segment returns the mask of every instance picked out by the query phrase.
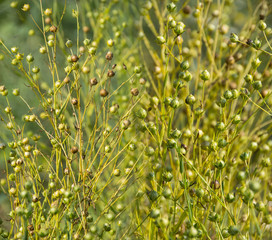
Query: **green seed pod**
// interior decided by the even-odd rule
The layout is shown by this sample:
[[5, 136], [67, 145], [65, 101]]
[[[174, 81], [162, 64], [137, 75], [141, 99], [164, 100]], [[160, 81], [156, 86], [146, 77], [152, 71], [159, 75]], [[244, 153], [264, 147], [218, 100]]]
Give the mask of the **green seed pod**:
[[218, 221], [219, 217], [219, 216], [216, 212], [212, 212], [208, 215], [208, 219], [212, 222], [214, 222]]
[[266, 214], [263, 219], [263, 222], [267, 224], [271, 224], [272, 222], [272, 216], [268, 214]]
[[264, 212], [266, 207], [266, 205], [261, 201], [259, 202], [257, 202], [254, 206], [256, 210], [260, 212]]
[[172, 27], [172, 29], [176, 27], [177, 24], [175, 20], [174, 21], [173, 19], [169, 21], [169, 25], [171, 29]]
[[202, 107], [198, 107], [194, 110], [194, 114], [198, 117], [199, 117], [204, 113], [204, 109]]
[[231, 97], [234, 99], [235, 99], [239, 97], [239, 91], [236, 89], [234, 89], [231, 91], [233, 96]]
[[71, 48], [73, 46], [73, 42], [71, 40], [67, 40], [65, 44], [67, 48]]
[[91, 233], [86, 233], [84, 236], [84, 240], [92, 240], [93, 238]]
[[252, 85], [255, 90], [260, 90], [262, 87], [262, 82], [260, 81], [254, 81]]
[[183, 61], [180, 65], [181, 69], [184, 71], [188, 70], [190, 66], [189, 62], [186, 60], [187, 61]]
[[36, 74], [37, 73], [39, 73], [40, 69], [37, 67], [35, 66], [32, 68], [32, 72]]
[[121, 171], [118, 169], [114, 169], [113, 174], [113, 175], [117, 177], [121, 175]]
[[173, 139], [168, 139], [166, 144], [167, 146], [167, 148], [171, 149], [176, 147], [177, 146], [177, 142]]
[[29, 55], [28, 54], [26, 58], [27, 62], [32, 63], [34, 61], [34, 57], [30, 54]]
[[248, 152], [244, 152], [240, 155], [240, 159], [243, 161], [245, 161], [249, 160], [250, 156], [250, 153]]
[[181, 35], [184, 31], [185, 25], [183, 22], [178, 22], [174, 30], [174, 31], [177, 35]]
[[184, 83], [180, 80], [178, 79], [174, 81], [173, 86], [175, 89], [180, 90], [184, 85]]
[[88, 49], [88, 53], [91, 55], [95, 55], [96, 51], [96, 48], [95, 47], [91, 47]]
[[191, 94], [187, 96], [185, 100], [185, 103], [189, 105], [193, 105], [196, 101], [196, 98]]
[[228, 90], [224, 92], [224, 98], [228, 100], [232, 98], [233, 96], [232, 91]]
[[176, 139], [180, 138], [182, 133], [181, 132], [180, 130], [176, 129], [174, 130], [172, 130], [170, 134], [171, 137], [175, 139]]
[[210, 72], [209, 74], [208, 70], [203, 70], [200, 75], [200, 78], [204, 81], [206, 81], [210, 79]]
[[160, 210], [156, 208], [155, 208], [153, 209], [152, 209], [150, 213], [150, 217], [154, 219], [158, 218], [160, 215]]
[[238, 42], [239, 41], [239, 37], [234, 33], [231, 33], [230, 37], [230, 41], [234, 43]]
[[192, 80], [192, 75], [187, 69], [186, 72], [185, 72], [183, 77], [184, 81], [188, 82]]
[[251, 63], [252, 68], [255, 69], [256, 69], [260, 66], [261, 62], [259, 58], [255, 58], [257, 59], [254, 59]]
[[228, 144], [226, 140], [221, 138], [221, 139], [218, 140], [218, 146], [219, 148], [223, 148], [227, 146], [227, 144]]
[[219, 131], [224, 131], [225, 127], [225, 124], [222, 122], [218, 122], [216, 125], [216, 129]]
[[112, 150], [111, 146], [107, 145], [105, 147], [105, 152], [108, 153], [112, 151]]
[[155, 201], [159, 196], [159, 194], [155, 191], [153, 190], [147, 193], [149, 198], [151, 201]]
[[104, 223], [103, 227], [106, 232], [109, 232], [111, 229], [111, 225], [108, 223]]
[[234, 194], [233, 193], [229, 193], [225, 196], [227, 197], [225, 198], [227, 202], [231, 203], [234, 202], [235, 198]]
[[25, 215], [24, 214], [24, 209], [21, 207], [16, 207], [15, 210], [16, 215], [21, 216]]
[[172, 107], [173, 109], [177, 109], [175, 108], [179, 107], [180, 103], [178, 99], [176, 98], [172, 99], [172, 101], [170, 103], [170, 107]]
[[194, 238], [198, 236], [198, 229], [197, 229], [193, 226], [191, 226], [189, 230], [188, 234], [190, 238]]
[[248, 204], [249, 202], [253, 200], [254, 196], [254, 192], [249, 189], [246, 189], [244, 193], [241, 195], [243, 195], [243, 199], [242, 199], [244, 203]]
[[146, 148], [145, 153], [147, 156], [152, 156], [156, 153], [155, 152], [154, 148], [153, 148], [149, 146], [149, 147]]
[[134, 71], [136, 74], [140, 74], [142, 70], [142, 67], [140, 66], [135, 66]]
[[236, 124], [238, 124], [241, 120], [241, 119], [240, 115], [235, 115], [233, 119], [233, 123]]
[[163, 173], [163, 178], [166, 182], [170, 182], [173, 178], [173, 177], [172, 173], [168, 172], [164, 172], [166, 173]]
[[94, 225], [90, 227], [91, 234], [92, 233], [96, 233], [97, 231], [97, 227]]
[[173, 99], [174, 98], [168, 97], [166, 97], [164, 101], [164, 103], [168, 106], [169, 106]]
[[166, 41], [164, 37], [162, 36], [158, 36], [157, 38], [157, 42], [160, 44], [164, 44]]
[[230, 226], [228, 229], [228, 233], [232, 236], [233, 236], [239, 233], [239, 230], [237, 226]]
[[129, 144], [128, 148], [130, 151], [134, 151], [138, 148], [137, 147], [134, 143], [130, 143], [132, 144]]
[[38, 235], [43, 238], [48, 236], [49, 235], [49, 231], [47, 229], [43, 229], [43, 228], [39, 230]]
[[262, 31], [263, 31], [267, 28], [267, 24], [262, 20], [260, 20], [258, 24], [258, 28]]
[[267, 157], [263, 159], [261, 163], [263, 167], [267, 167], [271, 166], [271, 161], [269, 157]]
[[162, 193], [163, 196], [167, 199], [169, 199], [171, 197], [172, 193], [171, 189], [169, 188], [165, 188]]
[[236, 176], [236, 177], [238, 181], [242, 181], [246, 179], [247, 175], [248, 174], [244, 171], [239, 171]]
[[225, 166], [226, 165], [224, 161], [222, 160], [220, 160], [215, 163], [215, 167], [219, 169], [223, 169]]
[[196, 195], [198, 198], [202, 198], [203, 197], [205, 193], [203, 189], [202, 188], [198, 188], [196, 191]]
[[176, 7], [176, 5], [172, 2], [167, 5], [167, 9], [170, 13], [171, 12], [175, 11]]
[[137, 117], [141, 119], [145, 119], [147, 117], [147, 113], [145, 109], [142, 108], [138, 110], [136, 114]]
[[261, 187], [261, 183], [257, 181], [250, 181], [249, 183], [249, 187], [252, 191], [256, 193], [256, 192], [260, 191]]

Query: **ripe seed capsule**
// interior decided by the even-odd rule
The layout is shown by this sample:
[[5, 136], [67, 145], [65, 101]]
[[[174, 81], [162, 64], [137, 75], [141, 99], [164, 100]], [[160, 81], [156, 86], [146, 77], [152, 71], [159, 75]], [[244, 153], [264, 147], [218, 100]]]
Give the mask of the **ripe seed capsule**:
[[77, 146], [73, 146], [71, 149], [71, 152], [74, 154], [78, 152], [78, 147]]
[[78, 100], [75, 98], [74, 97], [71, 101], [71, 102], [73, 105], [77, 105], [78, 104]]
[[109, 51], [106, 55], [106, 60], [111, 61], [113, 57], [113, 53]]
[[73, 62], [77, 62], [79, 59], [77, 55], [72, 55], [71, 58], [72, 63]]
[[49, 30], [50, 30], [50, 32], [56, 33], [57, 31], [57, 27], [54, 25], [52, 25]]
[[107, 74], [107, 76], [111, 78], [112, 77], [115, 75], [115, 72], [111, 70], [109, 70]]
[[96, 78], [91, 78], [93, 79], [89, 79], [91, 80], [89, 81], [91, 86], [97, 85], [98, 82]]
[[105, 89], [101, 89], [100, 92], [100, 96], [102, 97], [106, 97], [108, 95], [108, 91]]
[[133, 88], [131, 89], [131, 93], [133, 96], [137, 96], [139, 94], [139, 90], [137, 88]]

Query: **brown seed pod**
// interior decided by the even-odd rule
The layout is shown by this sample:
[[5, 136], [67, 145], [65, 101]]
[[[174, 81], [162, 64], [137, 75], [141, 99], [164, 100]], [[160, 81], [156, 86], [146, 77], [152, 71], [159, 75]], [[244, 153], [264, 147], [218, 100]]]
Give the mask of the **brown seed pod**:
[[68, 76], [64, 78], [63, 82], [66, 84], [70, 82], [70, 78]]
[[3, 85], [1, 85], [0, 88], [0, 92], [2, 92], [6, 90], [5, 86]]
[[141, 85], [144, 85], [146, 82], [147, 81], [143, 78], [140, 78], [139, 81]]
[[35, 195], [33, 195], [32, 198], [32, 202], [35, 203], [39, 201], [39, 198]]
[[112, 67], [112, 69], [116, 69], [115, 68], [117, 65], [118, 64], [113, 64]]
[[137, 88], [133, 88], [131, 89], [131, 93], [133, 96], [137, 96], [139, 94], [139, 90]]
[[83, 31], [84, 33], [88, 33], [90, 30], [91, 29], [87, 26], [83, 26]]
[[27, 229], [30, 231], [34, 231], [34, 226], [31, 224], [27, 226]]
[[51, 25], [51, 21], [52, 21], [50, 17], [46, 17], [45, 20], [45, 24], [49, 25], [50, 23]]
[[67, 168], [64, 169], [64, 174], [67, 175], [69, 175], [69, 169]]
[[226, 63], [229, 65], [233, 65], [235, 62], [235, 60], [233, 56], [229, 56], [226, 60]]
[[78, 152], [78, 147], [77, 146], [73, 146], [71, 149], [71, 152], [74, 154]]
[[108, 91], [105, 89], [101, 89], [100, 92], [100, 96], [102, 97], [106, 97], [108, 95]]
[[91, 80], [89, 81], [91, 86], [97, 85], [98, 82], [96, 78], [91, 78], [93, 79], [89, 79]]
[[266, 78], [270, 77], [270, 75], [271, 75], [269, 70], [265, 70], [263, 73], [263, 77]]
[[269, 94], [269, 90], [267, 89], [263, 89], [261, 92], [262, 97], [264, 98], [268, 95], [266, 94]]
[[111, 70], [109, 70], [107, 74], [107, 76], [111, 78], [112, 77], [115, 75], [115, 72]]
[[123, 63], [123, 69], [126, 70], [127, 70], [127, 66]]
[[131, 123], [130, 120], [125, 119], [123, 122], [123, 128], [126, 129], [130, 126]]
[[71, 58], [72, 63], [73, 62], [77, 62], [79, 59], [77, 55], [72, 55]]
[[265, 16], [262, 12], [259, 16], [260, 21], [261, 20], [264, 20], [265, 18]]
[[57, 31], [57, 27], [54, 25], [52, 25], [49, 30], [50, 30], [50, 32], [56, 33]]
[[106, 59], [109, 61], [111, 61], [113, 57], [113, 53], [109, 51], [106, 55]]
[[191, 7], [188, 5], [185, 6], [185, 8], [184, 6], [182, 10], [184, 14], [190, 14], [191, 12]]
[[86, 50], [84, 46], [80, 46], [79, 51], [81, 54], [85, 52]]
[[75, 98], [74, 97], [71, 101], [71, 102], [73, 105], [77, 105], [78, 104], [78, 100]]
[[215, 189], [219, 189], [220, 188], [220, 184], [218, 180], [214, 180], [216, 181], [212, 181], [210, 185], [211, 188]]

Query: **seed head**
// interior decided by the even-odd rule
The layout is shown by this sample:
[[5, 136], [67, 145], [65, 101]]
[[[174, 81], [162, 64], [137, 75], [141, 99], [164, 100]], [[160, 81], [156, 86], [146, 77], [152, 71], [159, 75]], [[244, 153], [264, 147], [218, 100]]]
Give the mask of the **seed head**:
[[97, 85], [98, 82], [96, 78], [92, 78], [91, 80], [90, 78], [90, 85], [92, 86]]
[[109, 51], [106, 55], [106, 60], [111, 61], [113, 57], [113, 53]]
[[100, 92], [100, 96], [102, 97], [106, 97], [108, 95], [108, 91], [105, 89], [101, 89]]
[[77, 55], [72, 55], [71, 58], [72, 63], [73, 62], [77, 62], [79, 59]]
[[115, 75], [115, 72], [111, 70], [109, 70], [107, 74], [107, 76], [111, 78], [112, 77]]
[[137, 96], [139, 94], [139, 90], [137, 88], [133, 88], [131, 89], [131, 93], [133, 96]]
[[74, 154], [78, 152], [78, 147], [77, 146], [73, 146], [71, 149], [71, 152]]
[[52, 25], [49, 30], [50, 30], [50, 32], [56, 33], [57, 31], [57, 27], [54, 25]]

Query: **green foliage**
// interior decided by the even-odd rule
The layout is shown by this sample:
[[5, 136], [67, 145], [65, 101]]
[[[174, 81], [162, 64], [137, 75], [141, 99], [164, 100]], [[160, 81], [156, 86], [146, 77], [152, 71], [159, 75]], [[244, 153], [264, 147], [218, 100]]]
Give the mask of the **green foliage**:
[[83, 0], [78, 1], [36, 0], [30, 2], [18, 1], [0, 1], [2, 12], [0, 19], [0, 72], [0, 108], [1, 130], [0, 139], [1, 199], [0, 239], [212, 239], [271, 239], [272, 214], [271, 150], [272, 146], [271, 131], [271, 79], [272, 33], [269, 23], [271, 19], [271, 1], [214, 1], [210, 0], [200, 1], [131, 1], [125, 0], [99, 1]]

